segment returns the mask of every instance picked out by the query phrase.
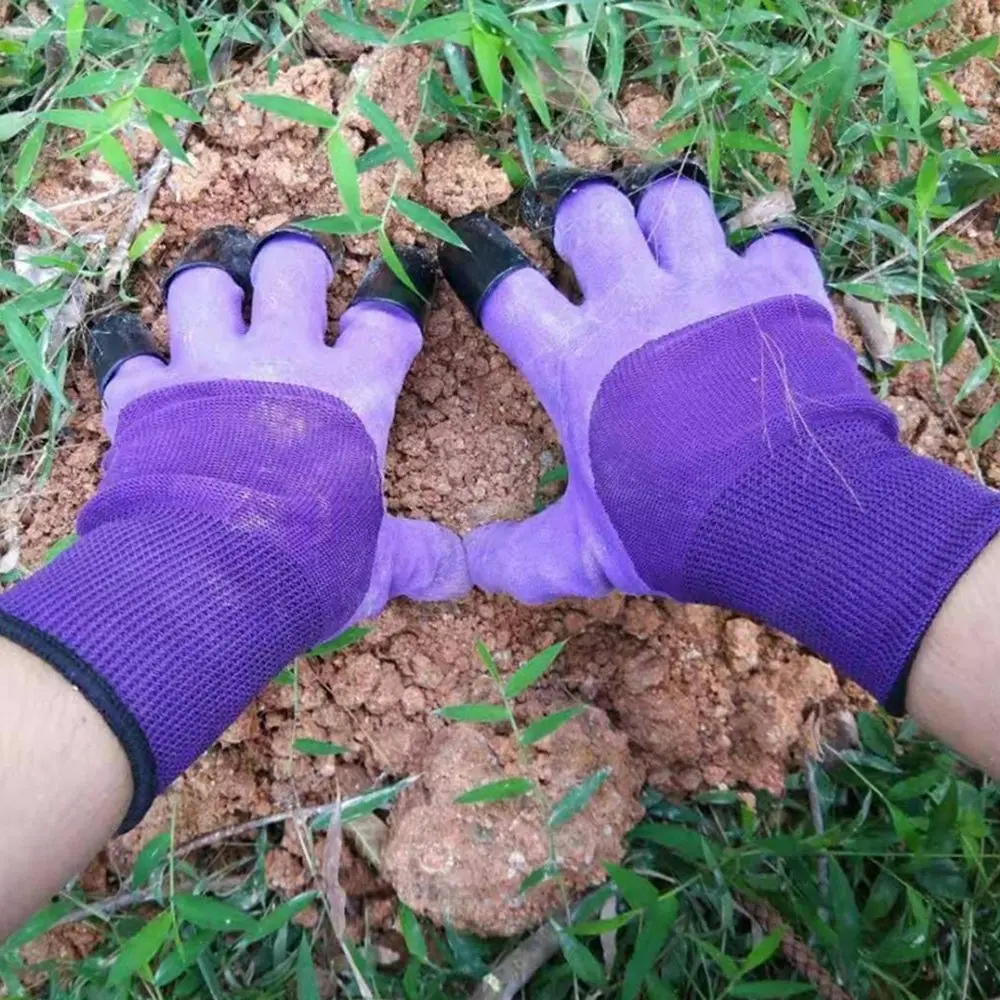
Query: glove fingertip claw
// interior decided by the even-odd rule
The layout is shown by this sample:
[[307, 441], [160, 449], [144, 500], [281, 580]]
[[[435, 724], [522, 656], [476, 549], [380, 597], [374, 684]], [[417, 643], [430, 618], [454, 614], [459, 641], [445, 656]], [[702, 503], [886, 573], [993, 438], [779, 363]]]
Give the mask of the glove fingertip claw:
[[516, 270], [533, 266], [525, 254], [515, 245], [498, 225], [482, 213], [474, 213], [452, 221], [452, 227], [467, 249], [444, 243], [439, 250], [438, 259], [444, 275], [460, 299], [476, 320], [480, 322], [482, 309], [491, 293], [505, 276]]
[[156, 348], [149, 331], [136, 312], [124, 311], [102, 317], [90, 327], [87, 333], [87, 352], [100, 393], [103, 395], [108, 384], [121, 366], [132, 358], [140, 356], [152, 356], [162, 360], [162, 356]]

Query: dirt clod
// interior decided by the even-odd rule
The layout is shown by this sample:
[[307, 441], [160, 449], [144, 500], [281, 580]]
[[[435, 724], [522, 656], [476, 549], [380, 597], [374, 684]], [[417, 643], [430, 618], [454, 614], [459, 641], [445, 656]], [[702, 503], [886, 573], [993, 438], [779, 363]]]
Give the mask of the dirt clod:
[[473, 806], [454, 804], [454, 797], [481, 784], [524, 774], [535, 781], [550, 805], [559, 801], [569, 790], [603, 766], [612, 772], [581, 813], [553, 832], [554, 852], [570, 896], [605, 878], [600, 861], [621, 859], [623, 834], [643, 815], [636, 798], [643, 776], [632, 761], [624, 735], [613, 731], [604, 713], [591, 708], [539, 744], [527, 767], [520, 762], [513, 739], [465, 726], [452, 726], [437, 736], [428, 753], [421, 783], [405, 793], [393, 815], [392, 832], [384, 859], [386, 873], [402, 900], [419, 912], [466, 931], [495, 936], [510, 936], [534, 925], [561, 901], [560, 886], [552, 879], [522, 894], [519, 886], [530, 873], [550, 860], [546, 808], [534, 796]]

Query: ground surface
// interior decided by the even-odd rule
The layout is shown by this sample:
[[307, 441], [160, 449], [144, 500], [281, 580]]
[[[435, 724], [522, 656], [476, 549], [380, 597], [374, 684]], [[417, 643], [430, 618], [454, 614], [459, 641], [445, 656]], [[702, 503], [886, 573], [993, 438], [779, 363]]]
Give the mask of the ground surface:
[[[396, 891], [418, 911], [483, 934], [511, 934], [534, 923], [554, 901], [551, 886], [519, 897], [520, 880], [547, 857], [533, 807], [508, 803], [462, 810], [450, 805], [456, 791], [503, 775], [514, 756], [509, 738], [454, 727], [430, 713], [447, 704], [491, 699], [493, 687], [473, 648], [481, 638], [507, 669], [559, 639], [569, 643], [545, 681], [517, 704], [522, 721], [583, 701], [595, 707], [566, 727], [535, 761], [541, 784], [555, 797], [598, 767], [611, 766], [612, 776], [557, 844], [571, 890], [603, 878], [599, 861], [619, 858], [621, 836], [642, 815], [637, 798], [643, 782], [672, 795], [719, 787], [780, 789], [822, 719], [864, 702], [830, 668], [781, 636], [723, 611], [622, 597], [529, 608], [478, 593], [447, 605], [393, 604], [361, 643], [338, 655], [301, 662], [297, 699], [291, 686], [271, 686], [207, 755], [158, 802], [138, 829], [113, 845], [85, 876], [93, 891], [115, 884], [141, 845], [175, 819], [177, 840], [298, 805], [318, 804], [368, 788], [380, 776], [424, 775], [391, 815], [386, 874]], [[562, 460], [550, 423], [523, 381], [444, 286], [439, 288], [430, 312], [424, 348], [405, 385], [388, 456], [387, 495], [390, 511], [435, 519], [461, 531], [492, 519], [525, 517], [533, 510], [539, 475]], [[273, 89], [331, 109], [360, 80], [407, 135], [419, 126], [418, 79], [429, 57], [417, 48], [362, 55], [348, 76], [318, 59], [282, 71], [271, 89], [264, 71], [244, 66], [228, 90], [216, 94], [188, 146], [192, 167], [175, 166], [150, 214], [166, 225], [165, 237], [134, 283], [146, 320], [166, 338], [156, 281], [200, 228], [227, 221], [262, 232], [292, 218], [340, 211], [314, 130], [266, 115], [240, 101], [239, 92]], [[380, 213], [390, 188], [451, 217], [475, 209], [497, 209], [516, 239], [549, 271], [552, 257], [516, 220], [508, 177], [467, 138], [444, 138], [421, 149], [415, 173], [392, 163], [361, 175], [365, 210]], [[77, 409], [47, 485], [21, 510], [23, 561], [34, 566], [51, 544], [71, 531], [76, 510], [96, 489], [103, 444], [95, 387], [82, 362], [73, 364], [67, 386]], [[904, 438], [919, 451], [975, 471], [949, 401], [977, 359], [969, 344], [938, 387], [919, 364], [892, 382], [890, 404], [900, 417]], [[98, 162], [60, 159], [44, 174], [34, 196], [75, 230], [111, 231], [123, 212], [120, 197], [59, 208], [118, 185]], [[311, 883], [307, 854], [291, 826], [266, 863], [271, 884], [289, 894]], [[348, 238], [346, 259], [331, 290], [331, 331], [375, 251], [375, 236]], [[657, 138], [652, 126], [669, 101], [641, 85], [626, 93], [622, 111], [636, 139], [635, 157]], [[994, 115], [981, 141], [996, 149], [997, 80], [969, 65], [955, 86]], [[996, 198], [968, 221], [963, 233], [983, 260], [995, 256]], [[963, 35], [995, 32], [996, 8], [979, 2], [957, 6]], [[300, 737], [328, 740], [350, 747], [347, 758], [313, 758], [291, 749]], [[566, 144], [568, 157], [584, 166], [604, 165], [612, 154], [590, 141]], [[356, 155], [375, 143], [375, 131], [360, 117], [348, 137]], [[157, 68], [158, 85], [182, 90], [186, 75], [175, 66]], [[996, 450], [984, 450], [979, 471], [1000, 486]], [[356, 892], [384, 900], [385, 883], [359, 877]], [[401, 244], [425, 237], [398, 223], [389, 233]], [[138, 168], [156, 151], [133, 146]], [[390, 906], [368, 910], [376, 923], [394, 912]], [[857, 332], [841, 312], [841, 332], [857, 341]], [[974, 398], [961, 404], [973, 414], [982, 402]]]

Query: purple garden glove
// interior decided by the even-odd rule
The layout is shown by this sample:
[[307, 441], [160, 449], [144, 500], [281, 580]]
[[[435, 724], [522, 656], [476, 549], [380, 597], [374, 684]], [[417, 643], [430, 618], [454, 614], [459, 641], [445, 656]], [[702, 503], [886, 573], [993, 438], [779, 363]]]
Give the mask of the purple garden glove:
[[[372, 616], [394, 595], [433, 600], [459, 597], [469, 587], [461, 541], [439, 526], [384, 515], [382, 473], [389, 429], [404, 376], [421, 345], [422, 303], [380, 262], [373, 266], [341, 322], [337, 346], [325, 347], [326, 297], [336, 262], [308, 235], [283, 230], [260, 242], [250, 268], [246, 233], [230, 229], [173, 273], [166, 291], [172, 360], [163, 363], [134, 316], [115, 316], [93, 335], [92, 355], [103, 392], [106, 428], [113, 440], [100, 489], [78, 517], [79, 540], [55, 561], [0, 597], [0, 632], [39, 655], [77, 686], [102, 714], [129, 753], [135, 794], [122, 828], [134, 826], [153, 798], [211, 744], [283, 665], [360, 618]], [[432, 272], [418, 251], [401, 251], [412, 279], [429, 293]], [[253, 289], [250, 329], [243, 320], [244, 288]]]
[[[731, 607], [789, 633], [897, 710], [902, 708], [906, 671], [925, 631], [948, 592], [1000, 526], [1000, 497], [950, 468], [914, 455], [898, 442], [895, 417], [869, 390], [850, 347], [834, 333], [831, 308], [813, 251], [789, 230], [765, 235], [739, 254], [729, 249], [709, 196], [696, 180], [668, 173], [648, 185], [642, 174], [621, 180], [563, 175], [536, 191], [531, 222], [553, 221], [554, 247], [575, 273], [584, 301], [574, 306], [547, 282], [493, 224], [480, 215], [454, 223], [472, 253], [448, 248], [440, 255], [447, 277], [482, 324], [534, 387], [563, 441], [569, 473], [566, 495], [529, 521], [484, 526], [465, 537], [472, 583], [532, 603], [566, 595], [597, 597], [613, 589]], [[633, 187], [638, 209], [619, 186]]]

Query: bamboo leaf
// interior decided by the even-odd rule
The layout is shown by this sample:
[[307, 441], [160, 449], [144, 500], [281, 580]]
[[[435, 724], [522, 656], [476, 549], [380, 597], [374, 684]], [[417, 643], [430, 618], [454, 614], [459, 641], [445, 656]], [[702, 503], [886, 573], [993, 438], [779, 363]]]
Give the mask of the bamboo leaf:
[[910, 0], [910, 2], [903, 4], [893, 15], [885, 27], [885, 32], [889, 34], [901, 33], [929, 18], [950, 5], [953, 0]]
[[[340, 633], [332, 639], [318, 645], [309, 651], [306, 655], [315, 656], [322, 656], [331, 655], [347, 648], [361, 641], [372, 631], [372, 627], [358, 626], [353, 626]], [[298, 227], [308, 228], [302, 223], [296, 223]]]
[[325, 23], [336, 32], [364, 45], [385, 45], [387, 40], [381, 31], [373, 26], [335, 14], [327, 10], [322, 10], [319, 15]]
[[178, 12], [178, 25], [180, 33], [180, 45], [193, 77], [198, 83], [205, 84], [209, 83], [209, 71], [206, 57], [192, 25], [181, 7]]
[[829, 118], [835, 109], [848, 102], [853, 95], [858, 76], [860, 55], [858, 31], [855, 24], [850, 23], [843, 30], [831, 58], [828, 70], [825, 75], [825, 83], [820, 93], [817, 111], [817, 125], [822, 126]]
[[405, 45], [449, 40], [461, 44], [468, 43], [472, 20], [468, 12], [463, 11], [443, 15], [420, 23], [405, 31], [398, 39], [398, 43]]
[[87, 15], [86, 0], [73, 0], [66, 14], [65, 29], [65, 42], [69, 61], [73, 66], [79, 61]]
[[600, 986], [604, 984], [605, 978], [603, 970], [599, 962], [586, 946], [564, 928], [558, 927], [557, 934], [562, 952], [568, 964], [576, 977], [593, 986]]
[[675, 896], [669, 896], [649, 906], [643, 916], [643, 923], [636, 940], [635, 946], [626, 966], [621, 993], [622, 1000], [636, 1000], [647, 974], [652, 971], [678, 914], [679, 907]]
[[349, 215], [357, 219], [363, 215], [356, 163], [347, 143], [339, 131], [332, 131], [327, 142], [327, 154], [332, 175], [343, 203]]
[[796, 101], [790, 114], [789, 141], [789, 167], [793, 187], [797, 184], [806, 163], [811, 142], [811, 124], [809, 118], [809, 113], [805, 105], [800, 102]]
[[762, 137], [745, 132], [737, 131], [721, 132], [719, 141], [726, 148], [756, 152], [783, 153], [782, 148], [775, 143]]
[[249, 916], [231, 904], [206, 896], [185, 893], [173, 895], [174, 906], [179, 916], [189, 923], [201, 928], [220, 931], [253, 931], [256, 927], [256, 922]]
[[561, 641], [550, 646], [536, 654], [523, 664], [507, 681], [504, 687], [504, 693], [506, 698], [515, 698], [538, 680], [553, 664], [566, 645], [566, 641]]
[[481, 81], [487, 93], [498, 108], [503, 108], [503, 89], [504, 81], [501, 69], [501, 61], [502, 43], [500, 39], [475, 25], [472, 32], [473, 53]]
[[513, 777], [483, 784], [458, 795], [454, 800], [456, 804], [476, 804], [494, 802], [523, 796], [530, 793], [534, 786], [532, 781], [523, 777]]
[[956, 405], [980, 388], [986, 381], [992, 371], [993, 361], [991, 355], [980, 360], [966, 378], [955, 396], [954, 401]]
[[413, 170], [416, 166], [410, 146], [392, 119], [378, 104], [362, 94], [356, 98], [356, 103], [359, 110], [387, 141], [403, 162]]
[[172, 925], [172, 913], [168, 910], [161, 913], [151, 920], [123, 944], [108, 976], [107, 986], [122, 986], [135, 973], [146, 967], [160, 949], [170, 933]]
[[420, 295], [419, 291], [415, 286], [384, 230], [379, 228], [378, 237], [378, 244], [383, 258], [397, 278], [416, 294]]
[[611, 768], [605, 767], [594, 772], [569, 791], [555, 804], [549, 817], [548, 824], [550, 828], [556, 829], [566, 824], [583, 810], [597, 791], [611, 775]]
[[398, 195], [393, 197], [393, 205], [401, 214], [432, 235], [448, 243], [461, 248], [466, 249], [464, 242], [438, 214], [425, 206]]
[[549, 714], [537, 719], [522, 730], [520, 736], [521, 745], [531, 745], [552, 734], [573, 718], [585, 711], [585, 706], [575, 706]]
[[297, 951], [295, 966], [296, 992], [297, 1000], [320, 1000], [320, 993], [318, 980], [312, 956], [310, 939], [310, 935], [303, 935], [301, 942]]
[[143, 256], [162, 236], [166, 228], [164, 224], [159, 222], [155, 222], [148, 225], [138, 234], [128, 250], [128, 259], [133, 262]]
[[161, 145], [165, 149], [177, 160], [189, 166], [191, 165], [184, 148], [173, 129], [165, 119], [158, 112], [148, 111], [144, 117], [148, 126]]
[[109, 133], [101, 137], [97, 144], [97, 148], [101, 156], [108, 164], [133, 190], [138, 186], [131, 161], [125, 149], [119, 140]]
[[341, 214], [342, 215], [323, 216], [297, 221], [296, 226], [303, 229], [340, 235], [358, 235], [373, 232], [381, 227], [381, 217], [373, 215], [362, 215], [356, 218]]
[[46, 367], [39, 342], [27, 326], [9, 306], [0, 306], [0, 325], [6, 332], [8, 339], [34, 379], [43, 385], [50, 395], [67, 409], [69, 404], [53, 372]]
[[327, 110], [300, 99], [277, 94], [255, 93], [241, 95], [246, 102], [263, 110], [302, 124], [318, 128], [336, 128], [338, 121], [336, 116]]
[[509, 49], [507, 56], [514, 70], [515, 76], [523, 91], [528, 98], [539, 119], [547, 129], [552, 129], [551, 115], [545, 99], [543, 84], [534, 70], [524, 58], [513, 49]]
[[135, 75], [132, 71], [124, 70], [105, 70], [83, 75], [74, 80], [59, 91], [58, 96], [60, 100], [67, 100], [80, 97], [106, 95], [121, 90], [133, 80]]
[[920, 169], [915, 184], [915, 197], [919, 213], [923, 216], [926, 215], [935, 198], [939, 181], [939, 171], [937, 155], [928, 150]]
[[168, 115], [176, 119], [194, 122], [200, 121], [201, 117], [199, 113], [184, 101], [170, 92], [160, 88], [148, 87], [138, 87], [135, 92], [135, 96], [144, 107], [164, 115]]
[[996, 432], [1000, 424], [1000, 402], [997, 402], [977, 421], [969, 435], [969, 443], [971, 447], [978, 448], [985, 444]]
[[15, 189], [22, 190], [28, 187], [31, 181], [34, 168], [44, 141], [47, 125], [43, 122], [36, 125], [22, 143], [12, 173]]
[[6, 141], [20, 132], [36, 119], [34, 112], [21, 111], [19, 112], [7, 112], [0, 115], [0, 141]]
[[500, 723], [509, 722], [509, 716], [506, 708], [502, 705], [483, 703], [466, 703], [441, 708], [435, 713], [441, 717], [453, 721], [476, 723]]
[[296, 751], [311, 756], [333, 756], [342, 755], [348, 752], [346, 747], [327, 741], [308, 738], [300, 738], [293, 741], [292, 747]]
[[914, 131], [919, 134], [921, 125], [921, 105], [922, 101], [917, 68], [911, 53], [905, 44], [895, 39], [890, 39], [887, 46], [887, 54], [890, 73], [895, 86], [899, 103]]

